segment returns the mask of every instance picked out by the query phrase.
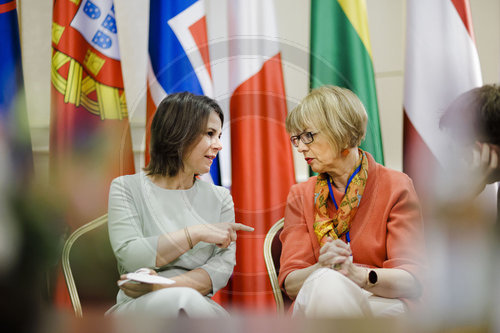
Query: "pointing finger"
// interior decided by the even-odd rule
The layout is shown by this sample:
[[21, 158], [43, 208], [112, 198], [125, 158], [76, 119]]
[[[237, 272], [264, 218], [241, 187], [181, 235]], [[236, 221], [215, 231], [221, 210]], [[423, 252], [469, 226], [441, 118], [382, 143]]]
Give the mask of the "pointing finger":
[[253, 232], [254, 230], [254, 228], [240, 223], [234, 223], [236, 224], [232, 225], [233, 229], [239, 231], [244, 231]]

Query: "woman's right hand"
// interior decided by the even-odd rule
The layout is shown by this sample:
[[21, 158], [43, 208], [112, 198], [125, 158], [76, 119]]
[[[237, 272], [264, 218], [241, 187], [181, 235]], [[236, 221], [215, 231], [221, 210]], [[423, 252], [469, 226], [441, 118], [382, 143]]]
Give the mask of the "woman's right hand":
[[321, 247], [320, 251], [320, 255], [318, 259], [318, 263], [320, 267], [325, 267], [332, 268], [336, 265], [341, 265], [349, 258], [352, 253], [350, 247], [346, 243], [339, 239], [334, 240], [328, 237], [328, 241]]
[[354, 264], [352, 261], [352, 252], [350, 246], [341, 240], [339, 239], [333, 240], [330, 238], [322, 247], [320, 250], [320, 255], [318, 259], [318, 264], [322, 267], [327, 267], [336, 270], [348, 278], [362, 288], [366, 288], [367, 269]]
[[[144, 283], [139, 282], [129, 281], [126, 274], [120, 276], [120, 280], [118, 281], [118, 285], [121, 290], [128, 296], [132, 298], [137, 298], [150, 292], [154, 291], [158, 289], [158, 285], [154, 284]], [[158, 275], [154, 270], [147, 268], [141, 268], [138, 272], [142, 271], [144, 273], [151, 275]]]
[[231, 242], [236, 241], [237, 237], [237, 231], [247, 231], [252, 232], [255, 228], [239, 223], [221, 222], [223, 223], [207, 224], [202, 224], [188, 227], [188, 231], [191, 237], [195, 243], [201, 241], [214, 244], [222, 248], [227, 248]]

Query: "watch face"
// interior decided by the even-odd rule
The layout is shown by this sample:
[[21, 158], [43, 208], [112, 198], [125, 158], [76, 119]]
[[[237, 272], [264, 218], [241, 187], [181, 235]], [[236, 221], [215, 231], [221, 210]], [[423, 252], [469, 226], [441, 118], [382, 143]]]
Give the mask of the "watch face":
[[378, 281], [378, 277], [377, 273], [373, 270], [372, 269], [369, 273], [368, 278], [369, 278], [369, 282], [372, 284], [374, 284]]

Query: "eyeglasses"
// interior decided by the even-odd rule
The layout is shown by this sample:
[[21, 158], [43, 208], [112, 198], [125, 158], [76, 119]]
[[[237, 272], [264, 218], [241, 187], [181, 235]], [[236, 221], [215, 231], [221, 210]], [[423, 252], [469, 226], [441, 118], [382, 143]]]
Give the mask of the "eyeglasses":
[[307, 132], [303, 132], [298, 135], [290, 137], [291, 143], [294, 145], [292, 146], [298, 147], [299, 145], [299, 140], [303, 142], [305, 144], [311, 144], [314, 140], [314, 135], [318, 134], [318, 131], [317, 133]]

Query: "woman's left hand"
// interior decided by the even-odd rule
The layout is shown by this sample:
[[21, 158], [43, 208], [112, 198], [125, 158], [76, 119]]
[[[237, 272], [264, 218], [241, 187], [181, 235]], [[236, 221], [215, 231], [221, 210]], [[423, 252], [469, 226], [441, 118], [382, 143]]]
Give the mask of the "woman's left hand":
[[[130, 281], [118, 286], [122, 290], [123, 290], [126, 295], [133, 298], [137, 298], [150, 292], [157, 290], [157, 285], [155, 284], [142, 283], [138, 282]], [[144, 268], [140, 270], [148, 270], [147, 274], [152, 275], [157, 275], [156, 271], [150, 269], [146, 269]], [[127, 275], [121, 275], [118, 284], [121, 281], [127, 280]]]
[[365, 286], [366, 280], [366, 269], [353, 264], [352, 259], [352, 252], [349, 245], [339, 239], [334, 240], [330, 238], [322, 247], [320, 250], [320, 254], [318, 262], [321, 267], [327, 267], [336, 270], [354, 282], [362, 288]]

